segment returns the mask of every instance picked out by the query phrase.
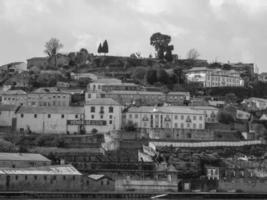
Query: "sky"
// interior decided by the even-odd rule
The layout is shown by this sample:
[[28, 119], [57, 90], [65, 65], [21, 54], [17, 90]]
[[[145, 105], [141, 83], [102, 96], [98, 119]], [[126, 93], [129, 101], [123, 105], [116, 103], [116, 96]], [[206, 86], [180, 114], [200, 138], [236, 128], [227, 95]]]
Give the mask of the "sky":
[[255, 63], [261, 72], [267, 70], [267, 26], [266, 22], [267, 16], [267, 0], [0, 0], [0, 65], [10, 62], [23, 61], [31, 57], [44, 56], [44, 44], [52, 37], [58, 38], [64, 46], [61, 52], [66, 53], [72, 51], [77, 51], [81, 48], [86, 48], [91, 53], [96, 53], [98, 44], [106, 39], [109, 44], [109, 54], [127, 56], [135, 52], [140, 52], [143, 57], [148, 57], [149, 54], [155, 54], [154, 48], [150, 45], [150, 36], [157, 31], [171, 36], [171, 42], [174, 46], [174, 52], [181, 58], [186, 58], [187, 52], [193, 48], [197, 49], [201, 59], [206, 59], [210, 62], [244, 62]]

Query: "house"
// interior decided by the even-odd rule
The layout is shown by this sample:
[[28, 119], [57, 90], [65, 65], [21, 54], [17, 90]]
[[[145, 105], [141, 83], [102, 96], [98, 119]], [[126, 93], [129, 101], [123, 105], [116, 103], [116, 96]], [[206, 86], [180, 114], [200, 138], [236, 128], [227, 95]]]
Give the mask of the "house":
[[90, 174], [87, 179], [87, 183], [90, 187], [90, 191], [97, 191], [95, 192], [104, 191], [114, 191], [115, 189], [115, 181], [111, 178], [110, 177], [103, 174]]
[[7, 65], [0, 66], [1, 71], [5, 71], [9, 73], [9, 74], [20, 73], [24, 71], [27, 71], [27, 67], [26, 63], [22, 62], [12, 62], [14, 63], [5, 64]]
[[164, 106], [160, 107], [146, 106], [141, 106], [139, 107], [130, 107], [125, 113], [125, 124], [129, 123], [133, 123], [137, 128], [142, 129], [167, 129], [171, 130], [176, 129], [196, 129], [200, 130], [205, 129], [205, 119], [206, 119], [204, 111], [184, 106]]
[[99, 132], [108, 132], [112, 130], [120, 130], [121, 128], [122, 114], [122, 106], [117, 102], [112, 99], [108, 98], [102, 98], [98, 99], [91, 99], [86, 101], [85, 108], [85, 128], [86, 132], [92, 132], [93, 128]]
[[244, 86], [244, 82], [242, 78], [240, 77], [240, 73], [234, 70], [213, 69], [212, 69], [204, 67], [194, 67], [190, 69], [185, 71], [186, 73], [187, 80], [190, 82], [197, 82], [202, 83], [203, 87], [208, 87], [206, 88], [213, 87], [242, 87]]
[[27, 93], [25, 91], [21, 90], [9, 90], [7, 91], [2, 93], [2, 104], [7, 105], [27, 105]]
[[69, 106], [71, 101], [71, 95], [55, 87], [42, 87], [44, 88], [39, 88], [28, 94], [28, 106], [47, 106], [45, 107], [54, 106]]
[[11, 127], [12, 125], [12, 123], [16, 117], [16, 112], [19, 108], [19, 106], [15, 105], [0, 105], [0, 127]]
[[0, 155], [0, 168], [20, 168], [31, 167], [44, 166], [51, 165], [51, 161], [45, 157], [40, 154], [28, 153], [5, 153], [1, 152]]
[[81, 122], [83, 118], [84, 111], [84, 107], [52, 107], [54, 106], [46, 107], [28, 107], [22, 106], [18, 111], [16, 115], [16, 130], [19, 132], [32, 132], [42, 134], [68, 134], [66, 133], [72, 134], [79, 133], [83, 130], [83, 126]]
[[203, 168], [205, 168], [206, 175], [209, 181], [211, 179], [215, 180], [213, 179], [219, 180], [220, 178], [220, 168], [215, 166], [207, 166], [207, 165]]
[[52, 166], [30, 167], [17, 169], [9, 168], [1, 168], [0, 171], [1, 176], [0, 183], [0, 191], [43, 191], [47, 192], [51, 191], [55, 192], [59, 191], [63, 192], [70, 191], [80, 191], [87, 188], [82, 187], [87, 186], [83, 184], [83, 178], [82, 174], [78, 171], [71, 165], [62, 165], [58, 166]]

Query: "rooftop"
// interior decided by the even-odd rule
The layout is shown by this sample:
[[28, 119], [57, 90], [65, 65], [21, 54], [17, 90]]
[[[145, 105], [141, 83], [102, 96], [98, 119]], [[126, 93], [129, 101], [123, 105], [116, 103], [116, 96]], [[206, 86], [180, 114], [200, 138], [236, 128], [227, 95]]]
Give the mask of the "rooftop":
[[156, 112], [163, 113], [174, 113], [191, 114], [197, 114], [204, 115], [204, 111], [202, 110], [195, 110], [189, 107], [185, 106], [165, 106], [161, 107], [147, 106], [142, 106], [138, 107], [133, 107], [129, 108], [128, 112], [146, 113], [158, 113]]
[[58, 88], [56, 87], [41, 87], [43, 88], [39, 88], [33, 91], [32, 93], [58, 93], [56, 94], [61, 93], [66, 93], [62, 91]]
[[17, 113], [24, 113], [47, 114], [80, 114], [84, 112], [84, 108], [82, 107], [72, 107], [68, 106], [64, 107], [30, 107], [22, 106], [18, 111]]
[[113, 78], [99, 78], [101, 79], [97, 79], [97, 80], [93, 82], [96, 83], [102, 83], [113, 84], [116, 83], [114, 84], [118, 83], [121, 83], [121, 80]]
[[26, 95], [27, 93], [25, 91], [21, 90], [9, 90], [2, 93], [5, 95]]
[[19, 107], [16, 105], [0, 105], [0, 111], [17, 111], [15, 110]]
[[108, 92], [111, 94], [123, 94], [136, 95], [138, 94], [143, 95], [163, 95], [163, 94], [162, 92], [154, 91], [135, 91], [121, 90], [117, 91], [116, 90]]
[[28, 153], [0, 153], [0, 160], [3, 161], [3, 160], [6, 161], [50, 161], [50, 160], [40, 154]]
[[80, 172], [71, 165], [60, 165], [56, 166], [45, 166], [39, 167], [21, 168], [17, 169], [11, 168], [1, 168], [0, 170], [0, 174], [27, 174], [44, 175], [42, 174], [49, 175], [82, 175]]
[[96, 99], [91, 99], [86, 101], [86, 105], [116, 105], [116, 106], [120, 105], [119, 103], [114, 100], [110, 98], [100, 98]]

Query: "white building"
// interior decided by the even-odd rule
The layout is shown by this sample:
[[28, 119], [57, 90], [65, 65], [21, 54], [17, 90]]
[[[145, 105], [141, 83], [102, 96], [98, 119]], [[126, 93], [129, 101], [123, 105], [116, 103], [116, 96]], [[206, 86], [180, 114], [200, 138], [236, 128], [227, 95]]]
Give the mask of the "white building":
[[208, 123], [214, 123], [218, 122], [217, 117], [219, 109], [211, 106], [192, 106], [191, 108], [194, 110], [203, 111], [205, 115], [205, 122]]
[[131, 122], [137, 126], [137, 128], [146, 129], [158, 128], [169, 129], [196, 129], [200, 130], [205, 129], [205, 114], [203, 110], [198, 110], [183, 106], [166, 106], [162, 107], [144, 106], [139, 107], [133, 107], [129, 108], [125, 115], [125, 124]]
[[108, 132], [112, 130], [119, 130], [121, 129], [122, 113], [122, 106], [118, 103], [112, 99], [108, 98], [101, 98], [99, 99], [91, 99], [86, 101], [85, 110], [85, 128], [86, 132], [92, 132], [93, 129], [95, 129], [99, 132]]
[[18, 108], [18, 106], [14, 105], [0, 105], [0, 127], [10, 127], [12, 126], [12, 122], [16, 117], [15, 113]]
[[71, 133], [69, 134], [79, 133], [82, 128], [82, 123], [76, 123], [83, 120], [84, 108], [82, 107], [21, 107], [18, 111], [16, 115], [17, 122], [17, 128], [16, 126], [17, 131], [22, 132], [31, 132], [43, 134], [62, 134]]
[[112, 78], [100, 78], [102, 79], [98, 79], [93, 82], [88, 84], [87, 89], [88, 91], [92, 91], [94, 92], [99, 91], [103, 91], [102, 87], [106, 85], [113, 84], [122, 84], [122, 81], [118, 79]]
[[240, 87], [244, 86], [244, 82], [240, 75], [237, 71], [233, 70], [213, 69], [208, 68], [204, 67], [194, 67], [194, 68], [187, 70], [186, 73], [187, 80], [191, 82], [198, 82], [203, 84], [203, 87]]
[[27, 105], [27, 93], [25, 91], [21, 90], [10, 90], [3, 92], [1, 96], [2, 98], [2, 104], [7, 105]]

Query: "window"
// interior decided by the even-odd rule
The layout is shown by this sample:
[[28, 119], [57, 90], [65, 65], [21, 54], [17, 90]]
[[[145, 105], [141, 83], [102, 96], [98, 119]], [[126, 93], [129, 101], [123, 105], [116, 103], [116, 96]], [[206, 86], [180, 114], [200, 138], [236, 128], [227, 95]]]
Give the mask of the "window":
[[87, 98], [91, 98], [91, 94], [88, 93]]
[[109, 119], [112, 119], [112, 115], [111, 116], [110, 114]]
[[112, 124], [112, 120], [111, 121], [110, 119], [109, 124]]
[[93, 105], [91, 108], [91, 112], [94, 113], [95, 111], [95, 107]]
[[37, 180], [37, 176], [35, 174], [34, 179]]
[[34, 118], [37, 118], [37, 114], [34, 114]]
[[18, 180], [18, 176], [16, 174], [15, 179]]
[[199, 128], [202, 129], [202, 124], [199, 124]]
[[29, 177], [25, 176], [25, 180], [29, 179], [27, 178]]
[[64, 114], [63, 115], [62, 113], [61, 118], [64, 118]]
[[48, 118], [51, 118], [51, 114], [48, 114]]
[[196, 120], [196, 116], [193, 116], [193, 120]]
[[202, 120], [202, 116], [199, 116], [199, 120]]
[[75, 176], [73, 176], [73, 180], [75, 180]]
[[47, 180], [47, 176], [44, 176], [44, 180]]
[[196, 124], [194, 122], [193, 127], [195, 130], [196, 128]]
[[21, 114], [21, 118], [25, 117], [24, 116], [24, 114]]
[[184, 120], [184, 116], [182, 114], [181, 116], [181, 120]]
[[135, 118], [137, 119], [138, 118], [138, 114], [135, 114]]
[[63, 180], [66, 180], [66, 176], [63, 176]]
[[184, 127], [184, 124], [182, 122], [181, 124], [181, 129], [185, 128]]
[[179, 119], [178, 118], [177, 114], [176, 116], [175, 114], [175, 120]]
[[129, 114], [129, 118], [131, 119], [132, 118], [132, 114]]
[[178, 126], [176, 122], [174, 125], [175, 128], [178, 128]]
[[94, 119], [94, 115], [91, 115], [91, 119]]
[[187, 128], [190, 128], [190, 124], [188, 122], [187, 124]]
[[100, 108], [100, 113], [104, 113], [104, 107], [102, 105]]
[[113, 107], [109, 107], [109, 113], [113, 113], [113, 109], [114, 111]]
[[76, 120], [78, 117], [77, 113], [75, 116]]
[[103, 115], [100, 115], [100, 118], [103, 119]]

